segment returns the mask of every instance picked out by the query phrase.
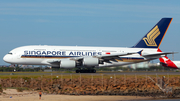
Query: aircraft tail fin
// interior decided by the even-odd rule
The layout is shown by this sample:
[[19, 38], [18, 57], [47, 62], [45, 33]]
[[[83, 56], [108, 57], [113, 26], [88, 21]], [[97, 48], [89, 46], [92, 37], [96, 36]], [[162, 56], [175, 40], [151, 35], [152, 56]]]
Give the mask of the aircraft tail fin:
[[[170, 67], [171, 68], [178, 69], [178, 68], [174, 62], [170, 60], [167, 56], [163, 56], [165, 57], [159, 58], [159, 60], [161, 65], [165, 67]], [[163, 52], [159, 49], [156, 51], [161, 52]]]
[[163, 39], [170, 24], [173, 18], [163, 18], [147, 33], [135, 46], [134, 44], [133, 48], [159, 48], [160, 45]]

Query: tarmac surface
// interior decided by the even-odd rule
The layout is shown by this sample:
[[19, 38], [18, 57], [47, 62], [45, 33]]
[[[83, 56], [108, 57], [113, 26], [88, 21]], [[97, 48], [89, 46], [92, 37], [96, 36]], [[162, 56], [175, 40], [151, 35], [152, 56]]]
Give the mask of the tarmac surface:
[[171, 75], [180, 75], [180, 72], [104, 72], [90, 73], [64, 73], [50, 72], [11, 72], [13, 73], [9, 72], [1, 72], [0, 75], [62, 75], [60, 74], [65, 75], [71, 75], [69, 74], [76, 75], [80, 75], [78, 74], [87, 75], [103, 75], [101, 74], [106, 75], [115, 75], [113, 74], [118, 75], [136, 75], [134, 74], [139, 75], [168, 75], [166, 74]]

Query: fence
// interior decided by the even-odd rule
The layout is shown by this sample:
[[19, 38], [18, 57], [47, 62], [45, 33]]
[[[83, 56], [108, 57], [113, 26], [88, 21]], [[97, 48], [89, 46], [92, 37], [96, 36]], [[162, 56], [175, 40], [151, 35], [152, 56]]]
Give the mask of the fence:
[[[32, 76], [23, 76], [25, 77], [19, 76], [11, 76], [8, 78], [0, 78], [0, 84], [3, 88], [16, 87], [22, 87], [37, 90], [43, 90], [43, 91], [48, 93], [65, 94], [76, 94], [74, 95], [80, 94], [84, 95], [85, 94], [101, 95], [103, 94], [124, 95], [143, 95], [156, 94], [156, 95], [160, 94], [164, 94], [164, 91], [162, 90], [162, 86], [157, 86], [160, 84], [158, 83], [159, 77], [156, 75], [146, 75], [148, 74], [140, 75], [135, 75], [137, 74], [131, 75], [125, 75], [127, 74], [121, 75], [115, 75], [117, 74], [108, 75], [100, 74], [102, 75], [90, 74], [92, 75], [80, 74], [76, 74], [62, 75], [64, 74], [59, 75], [55, 75], [51, 74], [52, 75]], [[168, 87], [172, 87], [172, 86], [176, 87], [180, 87], [180, 77], [173, 77], [169, 78], [169, 76], [167, 73], [166, 77], [163, 82], [169, 85], [165, 85]]]

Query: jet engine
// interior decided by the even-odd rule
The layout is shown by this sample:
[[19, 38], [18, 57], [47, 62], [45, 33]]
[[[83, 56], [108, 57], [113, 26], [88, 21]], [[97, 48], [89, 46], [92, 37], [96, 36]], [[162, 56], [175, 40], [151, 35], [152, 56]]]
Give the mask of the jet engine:
[[60, 68], [75, 68], [76, 66], [76, 62], [73, 60], [61, 60], [60, 64]]
[[98, 58], [86, 57], [88, 58], [84, 58], [83, 61], [83, 65], [86, 66], [98, 66], [99, 64], [99, 59]]

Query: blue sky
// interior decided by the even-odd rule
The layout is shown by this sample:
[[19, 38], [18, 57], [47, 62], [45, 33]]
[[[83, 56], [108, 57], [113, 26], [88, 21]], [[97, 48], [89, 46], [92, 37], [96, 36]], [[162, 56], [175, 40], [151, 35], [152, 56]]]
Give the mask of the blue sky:
[[[162, 17], [173, 17], [172, 22], [161, 44], [160, 49], [163, 51], [173, 51], [180, 52], [180, 46], [179, 48], [180, 40], [180, 1], [178, 0], [167, 1], [163, 0], [150, 0], [152, 1], [144, 0], [0, 0], [0, 48], [1, 46], [0, 55], [0, 65], [8, 65], [3, 60], [3, 56], [11, 50], [15, 48], [20, 46], [31, 45], [49, 45], [76, 46], [74, 45], [83, 46], [97, 46], [120, 47], [130, 47], [137, 43]], [[180, 53], [174, 55], [174, 60], [180, 60]], [[168, 55], [170, 59], [173, 56]]]

